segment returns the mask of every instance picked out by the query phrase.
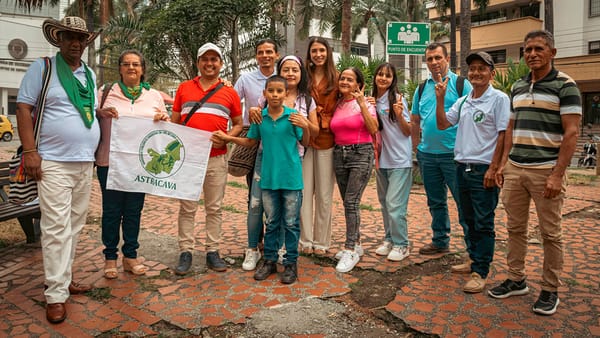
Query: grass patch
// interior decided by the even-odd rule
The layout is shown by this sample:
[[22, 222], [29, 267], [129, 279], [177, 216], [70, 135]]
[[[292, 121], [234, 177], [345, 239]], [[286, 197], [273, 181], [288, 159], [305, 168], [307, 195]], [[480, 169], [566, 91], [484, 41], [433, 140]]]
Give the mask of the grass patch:
[[227, 211], [233, 213], [246, 213], [243, 211], [241, 211], [234, 207], [235, 206], [229, 205], [224, 205], [222, 208], [222, 210]]
[[365, 210], [373, 212], [374, 211], [378, 211], [382, 210], [378, 208], [374, 208], [372, 205], [360, 204], [359, 207], [360, 210]]
[[248, 189], [247, 185], [238, 182], [232, 181], [228, 181], [227, 184], [229, 186], [237, 188]]
[[111, 292], [111, 288], [109, 287], [103, 287], [101, 288], [94, 288], [91, 290], [86, 292], [85, 294], [90, 298], [96, 301], [100, 302], [104, 302], [108, 301], [108, 299], [112, 298]]
[[588, 175], [576, 173], [569, 173], [568, 175], [568, 179], [570, 184], [585, 185], [589, 185], [594, 182], [598, 179], [598, 176], [592, 175]]

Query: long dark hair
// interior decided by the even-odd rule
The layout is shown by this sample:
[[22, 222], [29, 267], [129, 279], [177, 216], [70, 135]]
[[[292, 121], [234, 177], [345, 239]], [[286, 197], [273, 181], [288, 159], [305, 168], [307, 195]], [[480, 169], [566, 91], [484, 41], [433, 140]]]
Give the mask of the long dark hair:
[[312, 97], [308, 88], [308, 78], [307, 71], [301, 58], [293, 55], [289, 55], [282, 58], [278, 61], [276, 69], [277, 71], [277, 75], [281, 75], [281, 70], [284, 62], [289, 61], [294, 61], [299, 64], [300, 72], [300, 79], [297, 86], [298, 97], [304, 97], [304, 101], [306, 106], [306, 112], [308, 115], [312, 101]]
[[316, 67], [312, 61], [310, 52], [311, 48], [314, 43], [319, 43], [325, 46], [327, 51], [327, 56], [325, 66], [325, 77], [327, 81], [327, 87], [324, 94], [327, 95], [336, 88], [337, 84], [337, 71], [333, 59], [332, 49], [326, 39], [318, 36], [310, 38], [308, 45], [306, 58], [307, 62], [308, 87], [311, 88], [317, 85], [316, 83], [313, 83], [313, 79], [314, 73]]
[[396, 69], [394, 65], [390, 63], [386, 62], [378, 66], [374, 72], [375, 76], [373, 77], [372, 96], [376, 98], [379, 96], [376, 80], [377, 75], [384, 69], [392, 73], [392, 81], [390, 85], [387, 90], [388, 92], [389, 112], [388, 114], [391, 122], [396, 122], [396, 116], [393, 111], [393, 106], [397, 101], [397, 96], [400, 94], [398, 90], [398, 79]]

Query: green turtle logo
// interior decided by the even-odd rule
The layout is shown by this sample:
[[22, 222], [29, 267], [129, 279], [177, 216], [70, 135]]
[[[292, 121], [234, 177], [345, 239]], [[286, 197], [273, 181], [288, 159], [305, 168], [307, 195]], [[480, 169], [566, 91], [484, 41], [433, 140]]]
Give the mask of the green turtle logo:
[[476, 123], [482, 123], [485, 118], [485, 113], [483, 111], [479, 110], [478, 111], [477, 110], [473, 116], [473, 121]]
[[185, 154], [185, 149], [181, 140], [172, 132], [165, 130], [157, 130], [151, 132], [145, 136], [140, 145], [139, 152], [139, 158], [143, 168], [152, 176], [161, 179], [169, 177], [173, 175], [181, 168]]

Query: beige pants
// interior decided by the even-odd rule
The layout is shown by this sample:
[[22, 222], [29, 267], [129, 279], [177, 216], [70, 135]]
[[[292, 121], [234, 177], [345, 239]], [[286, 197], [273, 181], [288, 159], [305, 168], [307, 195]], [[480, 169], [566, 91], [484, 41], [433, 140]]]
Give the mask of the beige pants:
[[[207, 252], [218, 251], [221, 238], [222, 212], [222, 202], [224, 197], [227, 178], [227, 169], [226, 154], [209, 158], [206, 175], [203, 185], [203, 194], [206, 217], [206, 248]], [[194, 249], [195, 237], [195, 217], [198, 206], [198, 201], [180, 200], [180, 205], [178, 221], [178, 227], [179, 247], [181, 252], [190, 252]]]
[[45, 285], [49, 287], [44, 292], [48, 304], [65, 302], [69, 296], [68, 286], [71, 282], [72, 274], [72, 266], [76, 251], [78, 235], [85, 224], [91, 188], [93, 169], [93, 162], [57, 162], [44, 160], [41, 165], [42, 173], [42, 180], [38, 182], [38, 190], [41, 214], [40, 226], [41, 230], [41, 239], [45, 280]]
[[304, 247], [312, 247], [316, 249], [329, 249], [331, 240], [332, 208], [332, 201], [335, 178], [333, 166], [333, 148], [322, 150], [318, 150], [311, 147], [306, 149], [303, 161], [303, 179], [304, 183], [303, 198], [301, 209], [301, 220], [300, 245]]
[[551, 169], [530, 169], [517, 167], [508, 162], [504, 171], [504, 183], [501, 196], [503, 204], [507, 214], [508, 244], [507, 262], [509, 270], [508, 279], [519, 281], [525, 278], [525, 258], [527, 251], [528, 233], [528, 224], [530, 200], [533, 199], [538, 217], [544, 252], [543, 273], [541, 286], [543, 290], [555, 292], [561, 283], [559, 278], [563, 267], [563, 254], [561, 220], [562, 216], [561, 212], [564, 200], [567, 183], [565, 174], [560, 194], [551, 200], [542, 196], [548, 176], [551, 174]]

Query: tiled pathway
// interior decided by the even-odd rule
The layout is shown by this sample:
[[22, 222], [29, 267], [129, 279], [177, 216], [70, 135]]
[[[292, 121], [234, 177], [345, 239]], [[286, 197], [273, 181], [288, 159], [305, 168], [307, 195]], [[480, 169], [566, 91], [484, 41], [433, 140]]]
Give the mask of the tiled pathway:
[[[252, 280], [252, 273], [242, 271], [239, 264], [246, 242], [245, 215], [247, 190], [242, 185], [243, 179], [229, 178], [234, 183], [227, 187], [222, 255], [237, 258], [237, 263], [224, 274], [202, 270], [187, 277], [176, 277], [169, 272], [177, 257], [165, 257], [145, 263], [152, 267], [147, 277], [135, 277], [121, 272], [118, 279], [109, 281], [102, 277], [102, 247], [97, 235], [100, 212], [100, 195], [95, 181], [90, 210], [90, 223], [82, 233], [74, 268], [75, 279], [94, 284], [99, 292], [109, 290], [112, 297], [103, 300], [82, 295], [72, 296], [67, 305], [69, 317], [63, 324], [49, 325], [45, 318], [41, 253], [39, 248], [22, 245], [0, 250], [0, 336], [91, 336], [106, 332], [119, 332], [138, 336], [157, 334], [152, 326], [162, 320], [192, 331], [208, 326], [244, 322], [256, 312], [267, 307], [312, 296], [329, 297], [350, 292], [349, 284], [357, 280], [350, 274], [337, 274], [332, 266], [317, 265], [307, 257], [301, 257], [299, 264], [300, 281], [292, 286], [282, 286], [274, 276], [260, 283]], [[600, 187], [570, 186], [565, 207], [564, 234], [566, 242], [564, 284], [560, 291], [562, 305], [553, 317], [539, 317], [529, 310], [540, 289], [541, 245], [531, 245], [527, 263], [530, 287], [533, 291], [528, 295], [501, 301], [489, 298], [485, 294], [467, 295], [460, 290], [466, 276], [444, 273], [418, 278], [403, 287], [386, 309], [416, 330], [448, 336], [564, 336], [571, 337], [600, 336]], [[391, 272], [409, 264], [419, 264], [433, 257], [418, 256], [418, 248], [430, 240], [429, 217], [423, 190], [419, 186], [413, 189], [409, 205], [409, 233], [413, 254], [402, 263], [389, 263], [374, 254], [383, 232], [374, 184], [370, 184], [363, 198], [362, 240], [366, 253], [357, 268]], [[142, 222], [144, 230], [157, 236], [176, 236], [177, 203], [169, 199], [147, 196]], [[504, 226], [505, 215], [501, 205], [497, 211], [497, 237], [496, 254], [488, 284], [495, 284], [505, 279], [506, 232]], [[342, 205], [336, 190], [334, 205], [334, 225], [332, 257], [343, 241], [344, 233]], [[452, 252], [462, 252], [464, 248], [458, 225], [454, 226], [451, 245]], [[573, 217], [573, 213], [594, 206], [596, 215], [583, 220]], [[204, 240], [204, 212], [198, 208], [199, 239]], [[456, 225], [456, 212], [451, 202], [451, 217]], [[531, 223], [536, 225], [537, 219], [532, 211]]]

